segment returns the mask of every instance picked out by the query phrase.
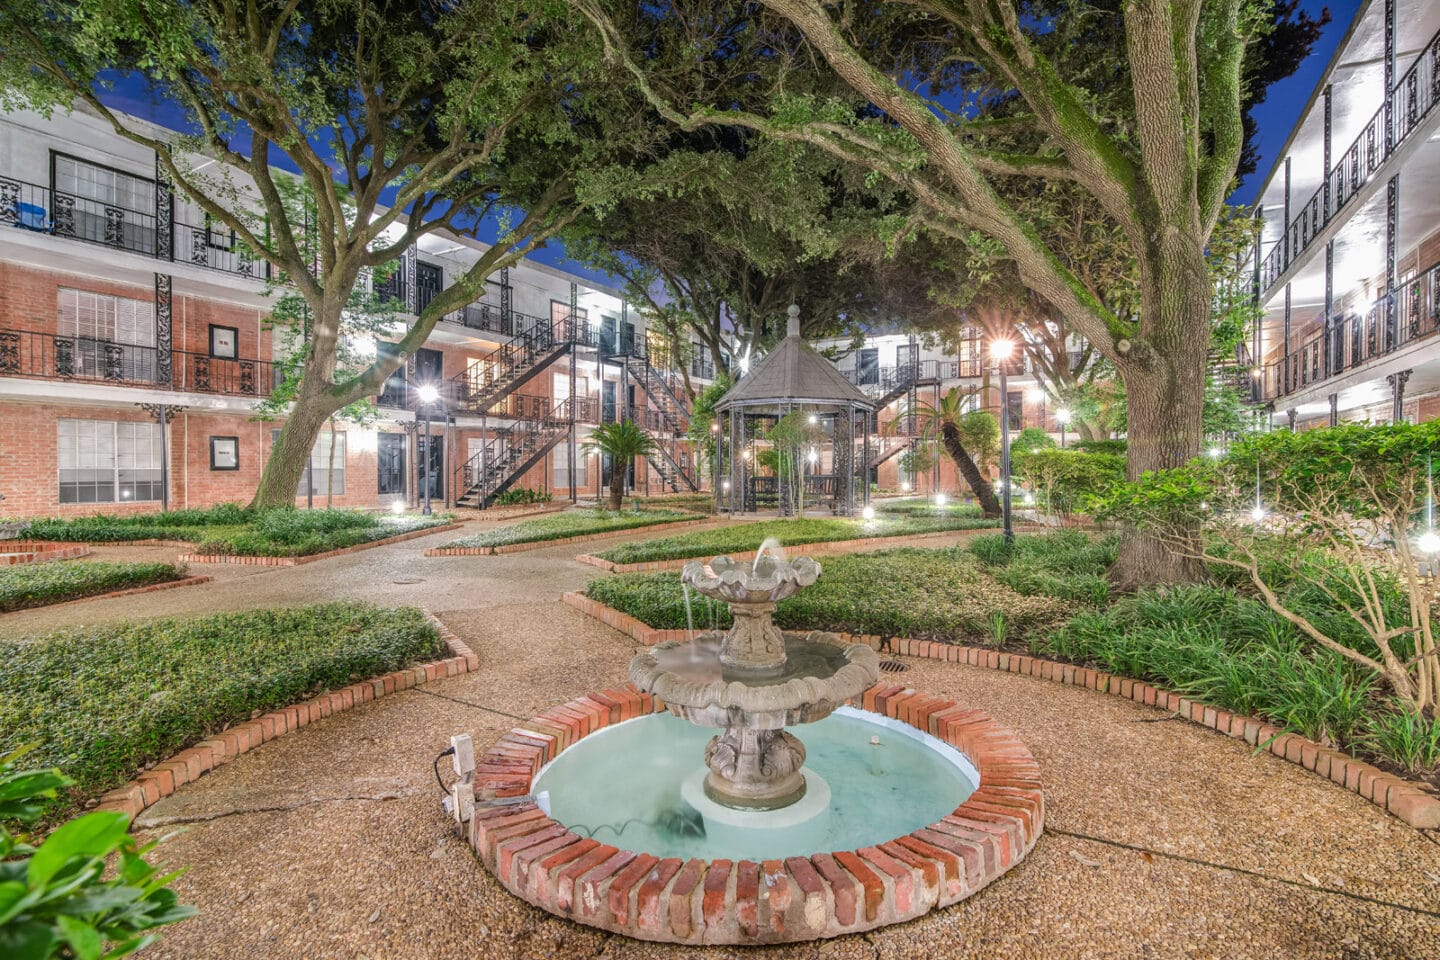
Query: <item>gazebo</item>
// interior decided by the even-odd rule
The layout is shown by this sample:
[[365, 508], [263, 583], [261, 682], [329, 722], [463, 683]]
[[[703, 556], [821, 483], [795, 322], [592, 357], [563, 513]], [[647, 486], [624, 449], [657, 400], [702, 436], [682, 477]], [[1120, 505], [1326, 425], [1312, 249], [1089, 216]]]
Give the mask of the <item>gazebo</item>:
[[[849, 516], [869, 500], [869, 436], [874, 403], [838, 371], [831, 362], [811, 348], [800, 335], [799, 307], [792, 304], [788, 309], [787, 336], [753, 366], [751, 370], [716, 403], [715, 410], [724, 435], [717, 439], [717, 507], [733, 513], [757, 510], [761, 503], [773, 500], [783, 516], [794, 512], [797, 493], [801, 504], [827, 502], [835, 514]], [[818, 439], [797, 465], [789, 466], [799, 474], [793, 483], [780, 483], [781, 478], [758, 476], [758, 438], [784, 417], [798, 411], [805, 414]], [[821, 446], [829, 447], [828, 472], [822, 455]]]

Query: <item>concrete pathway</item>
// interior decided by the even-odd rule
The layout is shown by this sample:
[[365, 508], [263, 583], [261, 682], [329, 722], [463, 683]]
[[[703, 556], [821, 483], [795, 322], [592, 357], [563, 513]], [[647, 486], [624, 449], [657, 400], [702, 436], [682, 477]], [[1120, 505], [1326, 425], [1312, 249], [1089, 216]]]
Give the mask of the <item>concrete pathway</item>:
[[[515, 723], [559, 701], [623, 680], [634, 642], [557, 602], [559, 594], [602, 574], [573, 562], [574, 546], [499, 557], [422, 558], [419, 551], [453, 532], [287, 570], [220, 569], [213, 585], [0, 617], [0, 632], [139, 615], [184, 614], [346, 597], [429, 606], [470, 643], [481, 658], [481, 670], [373, 702], [277, 740], [199, 780], [147, 811], [141, 823], [156, 831], [185, 828], [161, 849], [167, 863], [191, 867], [176, 888], [202, 914], [168, 932], [149, 958], [520, 959], [546, 957], [739, 957], [749, 951], [676, 949], [631, 941], [562, 921], [512, 898], [481, 867], [443, 812], [430, 763], [454, 733], [469, 732], [481, 749]], [[1440, 949], [1440, 838], [1411, 829], [1353, 794], [1243, 744], [1130, 702], [1032, 678], [915, 659], [904, 682], [984, 708], [1025, 738], [1044, 768], [1049, 816], [1045, 835], [1026, 861], [982, 893], [944, 912], [866, 935], [765, 950], [757, 955], [780, 958], [1257, 958], [1436, 958]]]

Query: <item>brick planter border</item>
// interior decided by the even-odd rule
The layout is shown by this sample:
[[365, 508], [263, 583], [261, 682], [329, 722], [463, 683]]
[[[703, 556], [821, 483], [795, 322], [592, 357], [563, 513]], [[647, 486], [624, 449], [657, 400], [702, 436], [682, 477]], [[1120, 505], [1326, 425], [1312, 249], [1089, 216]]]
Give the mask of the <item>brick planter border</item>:
[[[838, 633], [840, 637], [869, 644], [899, 655], [935, 659], [1025, 675], [1049, 681], [1082, 687], [1173, 712], [1184, 719], [1237, 739], [1311, 771], [1381, 807], [1415, 828], [1440, 830], [1440, 797], [1414, 783], [1258, 719], [1194, 701], [1140, 681], [1042, 658], [975, 647], [895, 637], [886, 638]], [[688, 638], [687, 630], [658, 630], [627, 614], [576, 592], [562, 594], [563, 602], [646, 645]]]
[[[926, 533], [785, 545], [785, 550], [791, 554], [802, 550], [807, 555], [841, 554], [858, 551], [871, 546], [888, 546], [903, 547], [923, 539], [960, 533], [989, 534], [1001, 528], [976, 528], [934, 531]], [[681, 569], [687, 563], [695, 559], [708, 560], [714, 555], [706, 553], [684, 558], [621, 564], [590, 554], [582, 554], [575, 557], [576, 561], [613, 573], [656, 572]], [[1039, 528], [1032, 524], [1019, 524], [1014, 528], [1019, 532]]]
[[497, 521], [517, 519], [563, 512], [571, 506], [568, 500], [563, 502], [546, 504], [526, 504], [513, 507], [491, 507], [483, 509], [462, 507], [454, 508], [465, 512], [464, 519], [479, 521], [492, 520]]
[[613, 538], [641, 531], [647, 532], [689, 527], [700, 524], [714, 522], [714, 518], [703, 516], [697, 518], [568, 537], [489, 546], [465, 547], [434, 547], [424, 550], [425, 557], [449, 556], [487, 556], [523, 552], [573, 543], [587, 542]]
[[462, 528], [461, 523], [450, 523], [411, 531], [393, 536], [310, 555], [289, 557], [249, 556], [221, 554], [183, 554], [178, 558], [180, 562], [291, 567], [361, 551]]
[[405, 668], [321, 694], [316, 697], [231, 726], [143, 772], [129, 783], [102, 795], [97, 809], [119, 811], [133, 819], [164, 796], [170, 796], [181, 786], [282, 735], [369, 701], [415, 686], [478, 669], [479, 661], [473, 650], [428, 610], [425, 615], [452, 653], [451, 657]]
[[475, 783], [477, 806], [469, 827], [469, 840], [487, 867], [513, 894], [555, 915], [638, 939], [685, 944], [757, 944], [803, 941], [846, 934], [910, 920], [973, 895], [1022, 860], [1042, 833], [1045, 811], [1038, 764], [1020, 739], [980, 711], [890, 683], [866, 690], [856, 705], [911, 725], [946, 742], [965, 754], [980, 772], [980, 787], [950, 815], [891, 841], [856, 850], [762, 861], [660, 859], [582, 838], [543, 813], [528, 795], [534, 775], [554, 756], [603, 726], [665, 710], [663, 703], [631, 686], [589, 694], [543, 713], [502, 737], [478, 762]]
[[73, 559], [90, 555], [92, 551], [88, 544], [71, 542], [25, 540], [0, 540], [0, 567]]

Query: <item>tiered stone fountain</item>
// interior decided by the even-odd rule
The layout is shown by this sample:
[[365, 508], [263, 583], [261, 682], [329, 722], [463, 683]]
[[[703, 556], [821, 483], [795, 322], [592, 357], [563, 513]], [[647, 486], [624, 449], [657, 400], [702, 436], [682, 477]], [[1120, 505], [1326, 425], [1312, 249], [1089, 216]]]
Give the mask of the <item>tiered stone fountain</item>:
[[876, 652], [866, 644], [846, 643], [830, 633], [785, 634], [771, 622], [776, 603], [817, 580], [822, 569], [815, 561], [803, 557], [789, 563], [761, 550], [752, 565], [737, 564], [730, 557], [717, 557], [707, 565], [693, 560], [682, 569], [684, 585], [728, 605], [735, 623], [725, 634], [705, 633], [686, 643], [670, 642], [639, 654], [631, 661], [630, 677], [635, 686], [660, 698], [671, 713], [697, 725], [722, 729], [705, 750], [705, 795], [721, 805], [742, 809], [770, 810], [792, 805], [807, 793], [803, 768], [806, 752], [802, 742], [784, 728], [819, 721], [875, 683], [879, 675]]

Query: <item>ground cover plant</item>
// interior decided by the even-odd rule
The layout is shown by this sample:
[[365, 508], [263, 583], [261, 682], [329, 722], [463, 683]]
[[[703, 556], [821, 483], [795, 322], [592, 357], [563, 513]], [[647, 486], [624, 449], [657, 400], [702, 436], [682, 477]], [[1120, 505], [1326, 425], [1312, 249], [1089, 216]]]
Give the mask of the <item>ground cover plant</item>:
[[611, 511], [595, 509], [571, 510], [556, 514], [528, 519], [471, 535], [442, 545], [442, 548], [471, 548], [547, 541], [644, 527], [699, 518], [696, 514], [674, 510]]
[[936, 517], [898, 515], [868, 521], [842, 518], [798, 518], [756, 522], [715, 529], [696, 531], [665, 538], [618, 545], [598, 554], [603, 559], [616, 563], [634, 563], [750, 552], [758, 548], [765, 539], [774, 537], [783, 545], [829, 542], [876, 537], [893, 537], [958, 530], [993, 528], [1000, 524], [995, 520], [985, 520], [962, 514]]
[[[1387, 692], [1378, 672], [1318, 642], [1254, 591], [1246, 571], [1224, 563], [1211, 564], [1212, 582], [1112, 598], [1103, 575], [1118, 549], [1118, 537], [1090, 538], [1079, 532], [1020, 537], [1008, 547], [999, 536], [978, 538], [967, 548], [997, 580], [1024, 594], [1077, 600], [1083, 605], [1067, 623], [1028, 641], [1030, 652], [1094, 666], [1119, 675], [1144, 679], [1201, 702], [1260, 717], [1323, 744], [1351, 751], [1416, 776], [1434, 776], [1440, 769], [1440, 721]], [[1328, 583], [1311, 578], [1324, 567], [1315, 559], [1297, 569], [1285, 557], [1271, 556], [1264, 573], [1282, 606], [1341, 644], [1376, 655], [1365, 628], [1330, 597], [1349, 576], [1332, 565]], [[1393, 588], [1383, 601], [1393, 614], [1406, 607], [1402, 592]]]
[[976, 518], [982, 517], [982, 508], [976, 503], [950, 502], [938, 505], [933, 498], [921, 497], [912, 497], [903, 499], [880, 501], [874, 505], [877, 513], [904, 516], [938, 516]]
[[496, 496], [493, 502], [493, 506], [505, 506], [525, 504], [541, 504], [550, 503], [553, 498], [550, 492], [537, 488], [515, 487], [507, 490]]
[[168, 563], [130, 563], [53, 561], [49, 562], [0, 567], [0, 612], [4, 612], [47, 605], [115, 591], [177, 580], [187, 576], [184, 568]]
[[379, 608], [357, 603], [332, 603], [301, 608], [247, 611], [188, 619], [161, 619], [101, 627], [85, 627], [0, 643], [0, 752], [35, 743], [34, 762], [66, 769], [76, 782], [54, 814], [62, 814], [87, 799], [130, 780], [145, 764], [160, 761], [229, 725], [349, 683], [440, 657], [445, 647], [420, 610]]
[[397, 515], [335, 509], [302, 510], [291, 507], [257, 510], [228, 504], [202, 510], [183, 510], [120, 516], [100, 514], [85, 517], [32, 520], [20, 535], [30, 539], [75, 542], [110, 542], [153, 539], [195, 542], [197, 553], [257, 556], [302, 556], [369, 542], [448, 522], [444, 516]]
[[[823, 573], [817, 583], [778, 603], [774, 621], [786, 630], [821, 629], [853, 633], [926, 638], [954, 642], [990, 642], [997, 634], [1023, 640], [1064, 621], [1072, 611], [1071, 603], [1046, 596], [1026, 597], [994, 580], [981, 562], [961, 548], [933, 549], [904, 548], [823, 559]], [[585, 594], [657, 628], [683, 629], [688, 623], [679, 572], [602, 577], [589, 583]], [[694, 595], [692, 608], [696, 628], [727, 627], [731, 619], [725, 606]]]
[[[160, 841], [142, 845], [129, 833], [127, 817], [121, 813], [97, 810], [61, 825], [39, 841], [18, 831], [19, 826], [37, 819], [60, 791], [74, 783], [57, 768], [37, 769], [20, 768], [21, 749], [0, 757], [0, 896], [0, 955], [12, 960], [47, 960], [58, 957], [94, 960], [124, 957], [156, 941], [152, 929], [194, 916], [195, 908], [180, 905], [169, 885], [180, 873], [163, 874], [144, 858]], [[113, 857], [117, 870], [106, 870]]]

